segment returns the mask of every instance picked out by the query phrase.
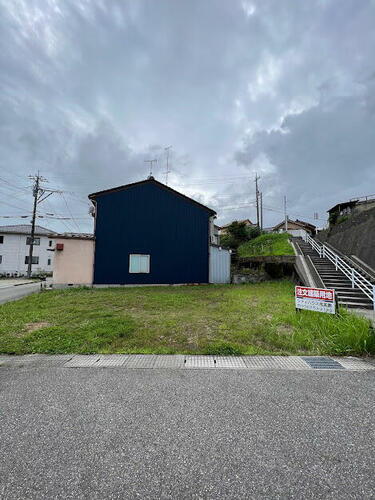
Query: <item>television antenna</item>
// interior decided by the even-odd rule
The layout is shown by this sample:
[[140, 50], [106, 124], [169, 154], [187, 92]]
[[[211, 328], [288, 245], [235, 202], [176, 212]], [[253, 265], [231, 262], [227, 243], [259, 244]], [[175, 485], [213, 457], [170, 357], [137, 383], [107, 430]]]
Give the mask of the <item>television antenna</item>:
[[143, 161], [146, 163], [150, 163], [150, 169], [149, 178], [150, 178], [154, 177], [152, 175], [153, 165], [154, 161], [156, 164], [157, 160], [155, 157], [154, 159], [146, 160]]
[[165, 173], [166, 177], [165, 182], [167, 186], [168, 184], [168, 174], [172, 171], [170, 170], [169, 169], [169, 152], [172, 147], [171, 145], [169, 146], [164, 148], [164, 149], [166, 153], [166, 171]]

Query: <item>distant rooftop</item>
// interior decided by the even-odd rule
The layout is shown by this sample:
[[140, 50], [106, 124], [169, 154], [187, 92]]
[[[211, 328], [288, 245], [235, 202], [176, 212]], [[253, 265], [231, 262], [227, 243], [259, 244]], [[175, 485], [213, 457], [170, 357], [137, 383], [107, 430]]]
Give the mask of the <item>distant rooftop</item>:
[[229, 227], [233, 222], [244, 223], [247, 225], [254, 225], [249, 219], [245, 219], [243, 220], [239, 220], [233, 221], [222, 226], [221, 225], [221, 229], [223, 229]]
[[71, 239], [93, 239], [94, 237], [95, 236], [91, 233], [72, 233], [66, 232], [64, 233], [56, 233], [52, 235], [56, 238]]
[[[31, 234], [31, 224], [21, 224], [17, 225], [10, 225], [0, 226], [0, 233], [22, 234], [29, 235]], [[35, 235], [52, 235], [57, 234], [51, 230], [38, 225], [35, 225]]]
[[350, 199], [349, 201], [343, 202], [338, 203], [327, 211], [329, 213], [344, 209], [348, 207], [353, 207], [357, 205], [361, 205], [370, 203], [373, 204], [375, 203], [375, 196], [374, 194], [372, 195], [363, 196], [359, 197]]

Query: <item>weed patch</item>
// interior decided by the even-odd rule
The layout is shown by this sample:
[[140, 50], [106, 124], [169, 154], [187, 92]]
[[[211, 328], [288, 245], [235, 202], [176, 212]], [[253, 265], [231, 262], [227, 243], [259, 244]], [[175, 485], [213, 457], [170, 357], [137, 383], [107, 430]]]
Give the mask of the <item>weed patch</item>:
[[212, 354], [219, 355], [264, 354], [358, 355], [375, 353], [375, 337], [368, 321], [341, 309], [338, 317], [305, 311], [296, 314], [294, 307], [294, 284], [288, 281], [275, 281], [244, 285], [221, 285], [186, 287], [163, 287], [91, 289], [87, 288], [50, 291], [29, 296], [21, 300], [0, 306], [0, 353], [107, 353]]

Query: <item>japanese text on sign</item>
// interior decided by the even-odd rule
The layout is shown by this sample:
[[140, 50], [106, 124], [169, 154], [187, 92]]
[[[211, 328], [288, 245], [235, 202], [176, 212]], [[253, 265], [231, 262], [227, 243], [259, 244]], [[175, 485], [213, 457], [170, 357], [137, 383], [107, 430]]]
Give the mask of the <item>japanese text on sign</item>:
[[332, 289], [324, 289], [314, 288], [308, 287], [296, 286], [295, 291], [295, 300], [297, 309], [304, 309], [333, 314], [335, 314], [335, 291]]

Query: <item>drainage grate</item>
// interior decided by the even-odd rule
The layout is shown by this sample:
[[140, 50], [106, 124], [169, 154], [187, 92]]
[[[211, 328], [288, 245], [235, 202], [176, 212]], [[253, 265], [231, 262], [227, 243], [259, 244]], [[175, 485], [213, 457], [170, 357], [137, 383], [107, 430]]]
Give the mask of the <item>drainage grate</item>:
[[99, 355], [75, 355], [71, 360], [64, 364], [64, 367], [72, 368], [81, 367], [91, 367], [98, 361], [99, 357]]
[[216, 368], [239, 369], [245, 369], [247, 368], [244, 361], [241, 357], [235, 356], [222, 356], [218, 357], [214, 357], [216, 362], [215, 364]]
[[96, 367], [115, 367], [122, 366], [129, 357], [129, 355], [119, 355], [113, 354], [115, 355], [101, 355], [99, 359], [93, 366]]
[[155, 355], [133, 355], [128, 357], [124, 364], [125, 369], [126, 368], [136, 368], [134, 369], [141, 368], [154, 368], [155, 361], [157, 356]]
[[245, 356], [243, 357], [246, 367], [249, 369], [260, 370], [258, 369], [297, 370], [304, 370], [308, 369], [307, 365], [299, 357], [295, 356]]
[[331, 370], [342, 369], [346, 369], [344, 368], [345, 367], [335, 360], [331, 358], [325, 357], [321, 357], [315, 356], [317, 357], [302, 357], [302, 358], [311, 368], [316, 369]]
[[215, 368], [215, 361], [214, 356], [207, 355], [203, 356], [195, 355], [191, 355], [193, 356], [186, 356], [185, 361], [185, 368], [192, 369], [202, 369]]
[[182, 355], [157, 355], [156, 358], [153, 368], [175, 368], [175, 369], [184, 367], [184, 356]]

